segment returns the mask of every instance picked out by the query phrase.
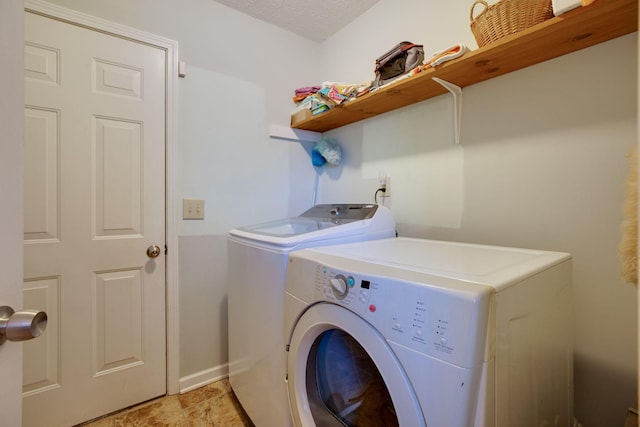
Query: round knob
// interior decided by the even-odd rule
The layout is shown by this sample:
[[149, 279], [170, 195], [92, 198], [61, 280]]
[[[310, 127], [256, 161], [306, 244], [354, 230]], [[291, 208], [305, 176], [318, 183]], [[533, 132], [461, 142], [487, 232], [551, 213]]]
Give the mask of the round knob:
[[334, 278], [330, 280], [331, 287], [334, 294], [338, 299], [344, 299], [348, 292], [347, 279], [343, 275], [339, 274], [334, 277]]
[[43, 333], [47, 325], [47, 315], [45, 312], [36, 310], [25, 310], [14, 313], [6, 324], [6, 336], [9, 341], [22, 341], [38, 337]]
[[161, 250], [159, 246], [155, 245], [152, 245], [148, 247], [146, 252], [149, 258], [155, 258], [157, 257], [161, 254]]
[[340, 294], [344, 294], [346, 292], [347, 286], [345, 282], [342, 278], [335, 278], [330, 280], [330, 282], [333, 288], [336, 292]]
[[36, 310], [24, 310], [16, 312], [9, 306], [0, 306], [0, 344], [3, 344], [6, 340], [15, 341], [23, 341], [40, 336], [46, 328], [47, 324], [47, 315], [45, 312]]

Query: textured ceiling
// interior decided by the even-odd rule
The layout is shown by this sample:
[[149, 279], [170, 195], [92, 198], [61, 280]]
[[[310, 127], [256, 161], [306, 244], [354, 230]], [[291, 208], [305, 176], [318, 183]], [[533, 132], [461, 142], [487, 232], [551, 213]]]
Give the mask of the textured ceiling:
[[323, 41], [338, 31], [380, 0], [214, 0], [217, 2], [244, 13], [309, 39], [319, 42]]

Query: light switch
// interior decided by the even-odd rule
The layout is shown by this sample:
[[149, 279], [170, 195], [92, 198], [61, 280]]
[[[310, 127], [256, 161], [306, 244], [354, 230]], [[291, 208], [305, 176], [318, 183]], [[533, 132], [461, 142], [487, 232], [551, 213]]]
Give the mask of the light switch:
[[204, 219], [204, 200], [200, 199], [183, 199], [183, 219]]

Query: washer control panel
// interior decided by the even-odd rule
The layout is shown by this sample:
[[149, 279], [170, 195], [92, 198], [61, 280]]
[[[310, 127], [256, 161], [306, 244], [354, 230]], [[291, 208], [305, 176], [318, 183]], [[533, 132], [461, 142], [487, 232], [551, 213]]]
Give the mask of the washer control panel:
[[479, 298], [475, 295], [428, 284], [403, 281], [384, 277], [370, 277], [360, 274], [341, 271], [320, 264], [316, 269], [315, 286], [316, 299], [337, 304], [346, 308], [357, 314], [371, 324], [387, 339], [415, 350], [461, 366], [475, 366], [482, 357], [482, 352], [474, 351], [470, 355], [469, 350], [484, 346], [485, 341], [489, 298]]
[[355, 279], [351, 276], [347, 278], [343, 274], [338, 274], [330, 279], [329, 282], [331, 286], [331, 289], [335, 297], [341, 300], [345, 299], [348, 294], [349, 290], [355, 283]]

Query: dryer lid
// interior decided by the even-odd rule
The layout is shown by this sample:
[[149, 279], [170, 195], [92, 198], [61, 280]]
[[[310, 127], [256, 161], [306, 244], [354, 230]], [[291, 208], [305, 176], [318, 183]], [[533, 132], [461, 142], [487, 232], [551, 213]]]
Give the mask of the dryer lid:
[[323, 221], [340, 222], [348, 222], [373, 218], [379, 206], [375, 204], [321, 204], [313, 207], [301, 214], [300, 217], [315, 219]]
[[255, 225], [240, 227], [236, 230], [232, 230], [230, 234], [239, 235], [238, 231], [266, 236], [279, 237], [289, 237], [309, 233], [334, 227], [342, 223], [319, 219], [295, 217]]
[[368, 233], [379, 233], [384, 231], [384, 237], [390, 237], [395, 229], [395, 222], [389, 210], [385, 207], [374, 204], [324, 204], [315, 206], [298, 216], [253, 225], [245, 226], [230, 230], [229, 235], [284, 247], [294, 246], [301, 243], [331, 239]]

